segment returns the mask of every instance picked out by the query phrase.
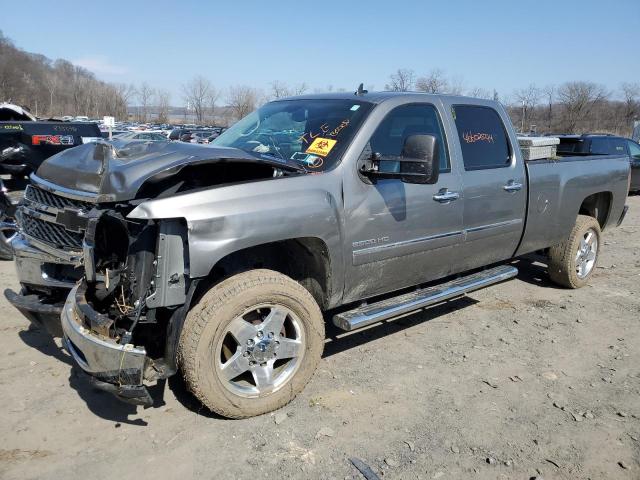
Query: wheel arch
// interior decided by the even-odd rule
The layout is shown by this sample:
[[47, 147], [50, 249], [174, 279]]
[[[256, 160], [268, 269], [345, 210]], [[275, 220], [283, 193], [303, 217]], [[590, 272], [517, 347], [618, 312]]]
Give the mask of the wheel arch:
[[613, 199], [613, 193], [609, 191], [602, 191], [600, 192], [591, 194], [583, 200], [579, 208], [578, 215], [587, 215], [596, 219], [600, 226], [601, 230], [604, 230], [608, 224], [610, 216]]
[[309, 291], [322, 310], [331, 306], [333, 296], [337, 293], [331, 281], [333, 277], [332, 270], [333, 265], [330, 256], [329, 249], [325, 241], [317, 237], [299, 237], [270, 242], [247, 247], [228, 254], [217, 261], [213, 266], [206, 279], [207, 283], [217, 283], [235, 274], [254, 269], [263, 268], [273, 270], [288, 276], [298, 282]]

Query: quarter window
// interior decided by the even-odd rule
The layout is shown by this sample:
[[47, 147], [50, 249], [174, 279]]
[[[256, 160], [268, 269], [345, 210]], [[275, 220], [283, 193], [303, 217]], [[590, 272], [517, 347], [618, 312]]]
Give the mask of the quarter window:
[[437, 110], [433, 105], [425, 104], [411, 104], [398, 107], [391, 111], [384, 119], [370, 139], [370, 146], [372, 151], [384, 157], [400, 157], [402, 152], [405, 141], [408, 136], [422, 134], [436, 137], [439, 151], [440, 173], [450, 171], [450, 166], [444, 131]]
[[498, 113], [492, 108], [480, 106], [459, 105], [452, 108], [454, 118], [462, 151], [465, 170], [472, 170], [505, 167], [511, 164], [511, 152], [505, 129]]

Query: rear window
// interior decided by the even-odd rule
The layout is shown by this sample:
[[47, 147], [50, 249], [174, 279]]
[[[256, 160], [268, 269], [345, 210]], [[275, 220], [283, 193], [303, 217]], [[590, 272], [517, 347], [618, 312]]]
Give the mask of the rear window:
[[583, 140], [579, 139], [574, 139], [560, 138], [560, 143], [557, 147], [557, 151], [560, 153], [579, 153], [583, 151], [584, 145]]
[[460, 105], [452, 107], [452, 111], [462, 151], [465, 170], [471, 170], [506, 167], [511, 164], [511, 152], [505, 128], [497, 112], [492, 108], [481, 106]]

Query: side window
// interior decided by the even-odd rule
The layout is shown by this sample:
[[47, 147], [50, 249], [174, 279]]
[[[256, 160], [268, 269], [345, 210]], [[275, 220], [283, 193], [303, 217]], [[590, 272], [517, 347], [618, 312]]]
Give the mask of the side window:
[[610, 148], [611, 146], [610, 152], [611, 154], [620, 155], [627, 155], [626, 142], [623, 138], [610, 138]]
[[370, 139], [370, 146], [372, 151], [386, 157], [400, 157], [407, 136], [421, 134], [436, 136], [439, 151], [440, 173], [450, 172], [450, 164], [444, 131], [437, 110], [433, 105], [425, 104], [411, 104], [398, 107], [391, 111], [384, 119]]
[[452, 108], [452, 112], [456, 126], [462, 151], [465, 170], [471, 170], [506, 167], [511, 164], [511, 151], [504, 126], [498, 113], [492, 108], [480, 106], [459, 105]]
[[640, 145], [634, 142], [630, 141], [628, 141], [628, 145], [630, 154], [633, 159], [636, 160], [640, 160]]
[[610, 144], [609, 139], [605, 138], [592, 138], [591, 140], [590, 149], [589, 153], [601, 155], [605, 155], [613, 153]]

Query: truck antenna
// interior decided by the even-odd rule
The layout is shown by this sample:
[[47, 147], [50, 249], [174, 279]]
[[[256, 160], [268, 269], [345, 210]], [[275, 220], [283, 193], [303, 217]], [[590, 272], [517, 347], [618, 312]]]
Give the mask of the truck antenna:
[[356, 92], [355, 91], [355, 95], [360, 96], [364, 95], [364, 94], [368, 93], [368, 90], [365, 90], [364, 87], [363, 83], [360, 83]]

